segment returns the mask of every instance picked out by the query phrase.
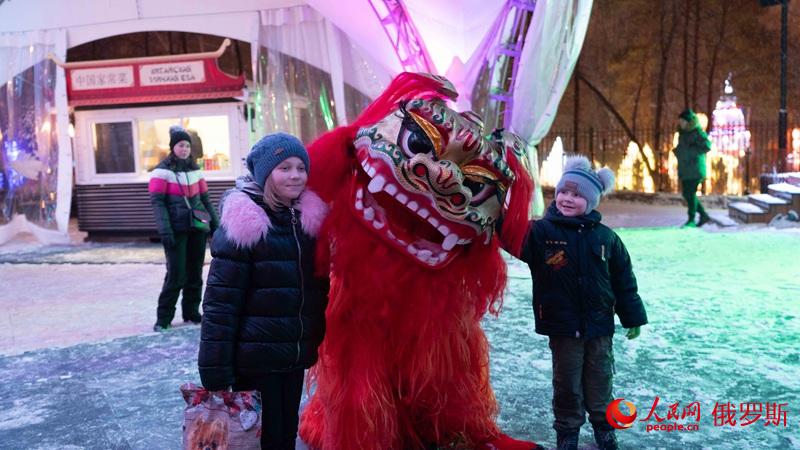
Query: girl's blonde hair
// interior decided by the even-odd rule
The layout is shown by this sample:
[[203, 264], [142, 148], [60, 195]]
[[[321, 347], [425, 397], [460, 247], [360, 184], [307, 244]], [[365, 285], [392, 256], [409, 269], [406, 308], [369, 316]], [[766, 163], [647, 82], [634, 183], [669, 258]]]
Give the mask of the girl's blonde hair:
[[276, 193], [275, 183], [270, 174], [265, 181], [264, 185], [263, 194], [263, 200], [265, 203], [271, 210], [276, 211], [282, 207], [288, 207], [292, 206], [293, 201], [290, 201], [290, 204], [286, 204], [283, 200], [279, 199]]

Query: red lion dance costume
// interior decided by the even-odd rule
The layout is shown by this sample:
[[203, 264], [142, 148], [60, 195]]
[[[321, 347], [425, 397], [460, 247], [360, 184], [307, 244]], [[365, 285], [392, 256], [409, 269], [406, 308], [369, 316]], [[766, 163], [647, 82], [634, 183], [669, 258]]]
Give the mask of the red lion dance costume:
[[495, 422], [498, 409], [489, 381], [488, 343], [479, 321], [487, 311], [497, 312], [506, 282], [506, 268], [493, 227], [502, 216], [502, 236], [508, 248], [519, 250], [525, 235], [532, 182], [523, 166], [524, 144], [512, 134], [496, 131], [489, 140], [483, 137], [483, 122], [472, 112], [457, 113], [444, 102], [458, 95], [445, 78], [404, 72], [350, 125], [335, 129], [309, 146], [312, 161], [311, 188], [332, 206], [321, 233], [330, 239], [329, 253], [317, 256], [331, 262], [331, 285], [326, 334], [315, 371], [317, 387], [303, 415], [299, 434], [313, 448], [327, 450], [398, 450], [432, 448], [531, 449], [540, 447], [502, 435]]

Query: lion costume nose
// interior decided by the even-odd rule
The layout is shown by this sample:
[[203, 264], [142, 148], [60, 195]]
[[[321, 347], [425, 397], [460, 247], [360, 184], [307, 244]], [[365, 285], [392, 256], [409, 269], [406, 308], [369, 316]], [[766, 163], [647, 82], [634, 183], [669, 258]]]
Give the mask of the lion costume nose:
[[458, 165], [454, 162], [448, 159], [433, 160], [426, 155], [418, 154], [405, 162], [406, 166], [405, 171], [419, 187], [425, 190], [432, 190], [433, 195], [440, 194], [450, 194], [460, 191], [464, 176]]

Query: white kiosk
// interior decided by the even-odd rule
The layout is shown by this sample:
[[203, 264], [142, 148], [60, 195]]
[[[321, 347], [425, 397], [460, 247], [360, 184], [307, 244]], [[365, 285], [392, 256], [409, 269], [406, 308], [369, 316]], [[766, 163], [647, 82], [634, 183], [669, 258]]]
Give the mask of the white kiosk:
[[234, 78], [220, 71], [216, 62], [230, 42], [226, 39], [216, 52], [125, 59], [59, 63], [66, 71], [68, 102], [74, 109], [74, 144], [76, 197], [80, 230], [95, 234], [112, 232], [116, 234], [152, 232], [155, 228], [147, 188], [150, 172], [169, 152], [169, 127], [178, 123], [188, 130], [193, 139], [193, 157], [204, 170], [212, 199], [215, 203], [223, 191], [234, 185], [234, 179], [245, 172], [242, 162], [248, 149], [247, 106], [242, 99], [245, 85], [244, 74]]

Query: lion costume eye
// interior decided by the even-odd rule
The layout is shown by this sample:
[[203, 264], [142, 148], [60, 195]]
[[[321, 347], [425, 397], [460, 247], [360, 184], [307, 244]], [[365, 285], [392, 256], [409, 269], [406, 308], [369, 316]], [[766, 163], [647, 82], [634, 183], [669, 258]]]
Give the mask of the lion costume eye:
[[483, 180], [478, 177], [473, 177], [469, 176], [465, 178], [463, 183], [466, 188], [470, 190], [472, 194], [472, 198], [470, 202], [470, 206], [478, 206], [491, 196], [495, 194], [496, 190], [495, 185], [487, 180]]
[[441, 151], [442, 141], [441, 134], [435, 126], [419, 115], [407, 110], [402, 105], [403, 118], [400, 131], [397, 140], [398, 144], [409, 158], [413, 157], [417, 154], [428, 154], [432, 159], [436, 160]]
[[481, 204], [492, 196], [505, 191], [505, 187], [496, 174], [484, 167], [474, 164], [468, 164], [461, 168], [464, 175], [463, 185], [472, 192], [472, 198], [470, 202], [470, 206], [476, 206]]
[[404, 121], [404, 126], [402, 127], [398, 137], [398, 143], [402, 149], [409, 158], [417, 154], [428, 154], [432, 157], [434, 157], [435, 153], [433, 145], [430, 140], [424, 132], [406, 128]]

